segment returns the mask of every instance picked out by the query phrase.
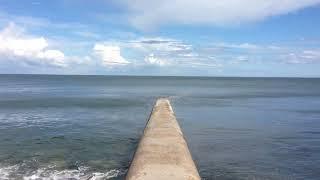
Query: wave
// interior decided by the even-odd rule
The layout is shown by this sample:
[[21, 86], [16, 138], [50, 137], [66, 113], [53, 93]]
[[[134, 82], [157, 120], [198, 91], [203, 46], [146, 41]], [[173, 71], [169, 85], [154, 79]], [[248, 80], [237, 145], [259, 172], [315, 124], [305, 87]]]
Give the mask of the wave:
[[123, 169], [112, 169], [105, 172], [96, 172], [90, 171], [90, 167], [81, 166], [76, 169], [69, 169], [59, 170], [53, 169], [56, 167], [54, 166], [49, 166], [44, 168], [40, 168], [34, 171], [28, 172], [20, 172], [20, 165], [16, 164], [18, 165], [8, 166], [4, 167], [0, 166], [0, 179], [3, 180], [19, 179], [28, 180], [63, 180], [67, 179], [88, 180], [99, 180], [110, 179], [125, 175], [125, 174], [127, 170]]

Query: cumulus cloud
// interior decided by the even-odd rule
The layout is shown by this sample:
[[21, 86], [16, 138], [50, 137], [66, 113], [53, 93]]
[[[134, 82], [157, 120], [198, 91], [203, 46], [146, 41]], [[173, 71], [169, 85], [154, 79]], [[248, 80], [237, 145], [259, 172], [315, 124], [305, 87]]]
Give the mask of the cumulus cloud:
[[166, 24], [170, 23], [191, 24], [231, 25], [236, 24], [258, 21], [273, 16], [287, 14], [304, 8], [319, 4], [320, 0], [225, 0], [221, 1], [205, 0], [163, 0], [159, 1], [141, 0], [137, 0], [133, 2], [130, 0], [125, 0], [128, 9], [131, 10], [130, 20], [136, 27], [144, 29], [149, 28], [153, 28], [158, 25]]
[[155, 57], [155, 55], [153, 54], [148, 55], [145, 59], [144, 59], [147, 64], [160, 66], [164, 66], [171, 65], [169, 64], [171, 63], [166, 60]]
[[[315, 49], [309, 49], [302, 46], [297, 47], [291, 46], [286, 46], [279, 44], [260, 44], [248, 42], [239, 42], [235, 43], [225, 42], [209, 42], [200, 46], [196, 45], [190, 44], [182, 40], [162, 37], [143, 37], [126, 41], [113, 41], [103, 43], [105, 44], [113, 44], [113, 46], [118, 47], [116, 51], [119, 52], [116, 56], [117, 58], [104, 58], [107, 59], [123, 59], [120, 54], [120, 49], [125, 51], [132, 55], [131, 58], [135, 60], [131, 64], [137, 67], [150, 66], [157, 66], [163, 68], [171, 67], [188, 68], [213, 68], [220, 69], [229, 65], [240, 64], [275, 63], [288, 63], [292, 64], [315, 63], [320, 62], [319, 51]], [[115, 63], [106, 63], [112, 65]]]
[[41, 37], [31, 37], [25, 34], [24, 30], [18, 27], [13, 23], [11, 23], [0, 32], [0, 53], [1, 59], [12, 60], [30, 63], [34, 64], [49, 65], [61, 67], [67, 66], [65, 61], [66, 59], [64, 53], [59, 50], [54, 49], [50, 49], [48, 42], [45, 38]]
[[140, 38], [120, 44], [134, 52], [134, 54], [138, 54], [144, 58], [144, 65], [152, 65], [162, 67], [168, 66], [191, 67], [202, 67], [204, 66], [212, 68], [213, 67], [221, 67], [217, 66], [217, 62], [211, 58], [213, 52], [205, 52], [200, 49], [202, 48], [194, 48], [193, 45], [177, 39], [166, 38], [160, 37], [144, 37]]
[[126, 65], [130, 63], [129, 61], [122, 57], [120, 52], [120, 48], [119, 46], [115, 46], [105, 45], [100, 43], [96, 43], [93, 49], [93, 50], [96, 55], [100, 58], [103, 64], [107, 66], [111, 66]]
[[164, 60], [164, 58], [167, 62], [169, 60], [171, 65], [174, 61], [185, 59], [188, 59], [193, 58], [197, 56], [197, 53], [195, 53], [192, 45], [179, 40], [167, 38], [157, 37], [153, 37], [155, 38], [140, 38], [136, 40], [131, 41], [125, 45], [125, 46], [134, 50], [139, 54], [139, 53], [143, 55], [145, 57], [150, 58], [151, 53], [152, 54], [151, 59], [155, 58]]

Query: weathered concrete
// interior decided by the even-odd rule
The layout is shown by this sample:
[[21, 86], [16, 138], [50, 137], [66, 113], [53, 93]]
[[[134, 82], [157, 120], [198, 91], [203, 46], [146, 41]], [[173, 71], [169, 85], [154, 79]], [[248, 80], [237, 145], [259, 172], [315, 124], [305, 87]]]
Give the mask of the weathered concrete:
[[200, 177], [193, 161], [182, 132], [180, 128], [168, 99], [161, 98], [157, 100], [143, 134], [126, 177], [127, 180], [199, 180]]

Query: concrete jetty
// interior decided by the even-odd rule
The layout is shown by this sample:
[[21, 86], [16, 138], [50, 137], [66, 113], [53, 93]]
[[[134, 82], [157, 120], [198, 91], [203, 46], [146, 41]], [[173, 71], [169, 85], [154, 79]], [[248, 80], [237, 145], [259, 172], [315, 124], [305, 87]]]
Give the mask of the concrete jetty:
[[199, 174], [192, 158], [182, 132], [173, 112], [172, 108], [168, 99], [162, 98], [158, 99], [153, 109], [144, 131], [144, 133], [140, 141], [126, 177], [126, 180], [200, 180]]

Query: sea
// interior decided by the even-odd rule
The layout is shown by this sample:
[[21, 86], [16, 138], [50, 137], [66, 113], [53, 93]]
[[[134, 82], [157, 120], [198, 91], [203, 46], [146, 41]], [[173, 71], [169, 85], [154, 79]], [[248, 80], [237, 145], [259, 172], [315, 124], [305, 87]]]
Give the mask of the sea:
[[158, 97], [168, 97], [172, 105], [202, 179], [207, 180], [213, 179], [230, 180], [236, 179], [307, 180], [320, 180], [320, 79], [314, 78], [252, 78], [220, 77], [163, 77], [141, 76], [111, 76], [35, 75], [0, 75], [0, 179], [47, 180], [81, 179], [85, 180], [104, 179], [124, 179], [153, 105]]

